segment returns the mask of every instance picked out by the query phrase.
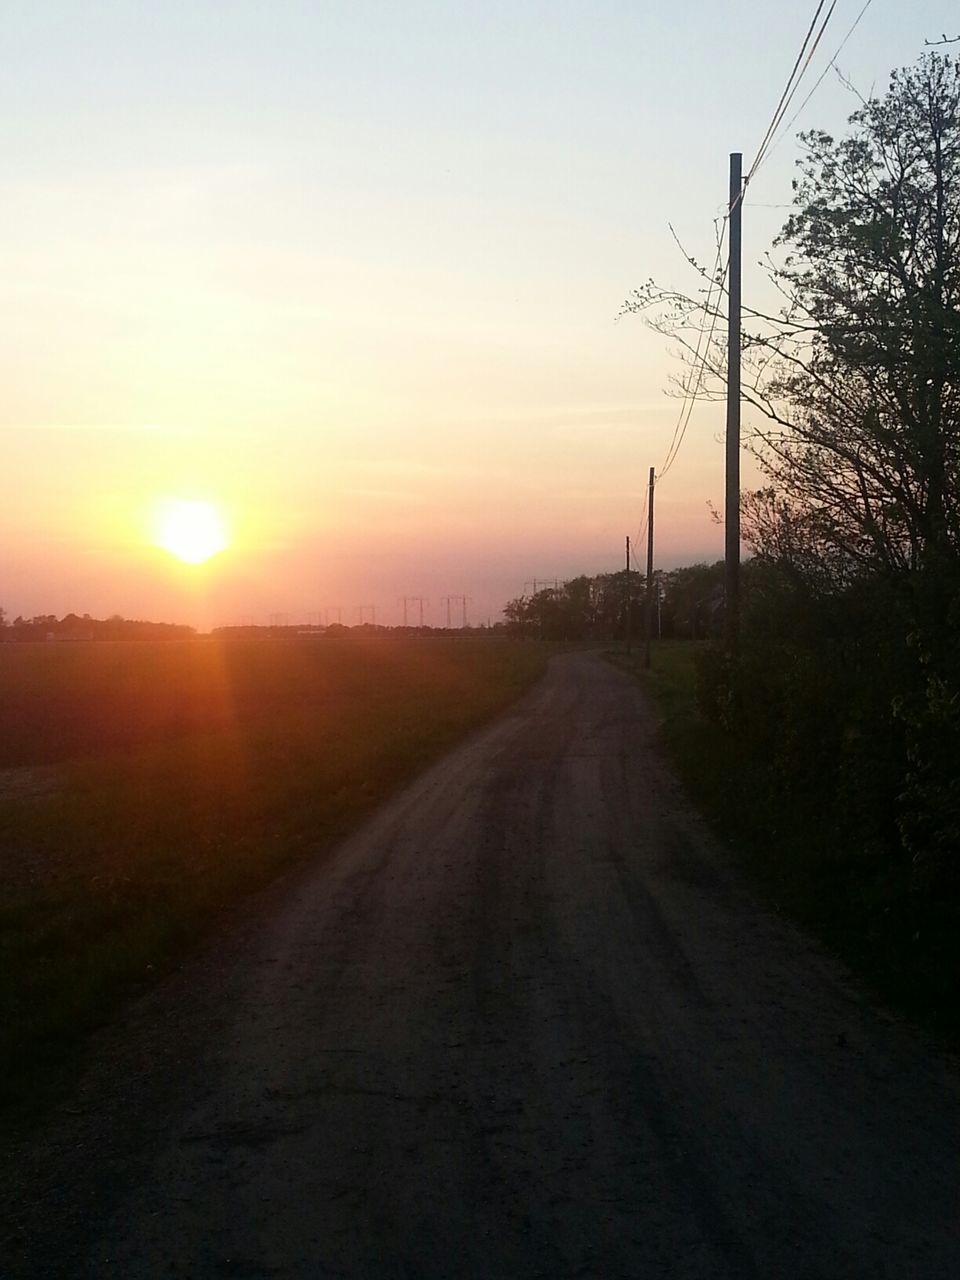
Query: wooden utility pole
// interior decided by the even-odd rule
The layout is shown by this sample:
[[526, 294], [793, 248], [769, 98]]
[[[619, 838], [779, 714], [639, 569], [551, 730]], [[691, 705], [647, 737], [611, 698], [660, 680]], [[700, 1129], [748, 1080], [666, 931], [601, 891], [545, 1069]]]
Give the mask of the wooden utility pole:
[[630, 656], [632, 639], [631, 624], [631, 598], [630, 565], [631, 558], [630, 545], [630, 537], [626, 536], [626, 542], [625, 619], [626, 654]]
[[653, 466], [649, 469], [647, 549], [646, 586], [645, 613], [645, 653], [644, 666], [649, 669], [651, 663], [652, 598], [653, 572], [654, 524], [654, 504], [655, 470]]
[[728, 292], [728, 341], [727, 364], [725, 523], [725, 635], [728, 649], [736, 648], [739, 633], [740, 521], [740, 412], [741, 390], [741, 271], [742, 154], [733, 152], [730, 156], [729, 189], [729, 256], [727, 282]]

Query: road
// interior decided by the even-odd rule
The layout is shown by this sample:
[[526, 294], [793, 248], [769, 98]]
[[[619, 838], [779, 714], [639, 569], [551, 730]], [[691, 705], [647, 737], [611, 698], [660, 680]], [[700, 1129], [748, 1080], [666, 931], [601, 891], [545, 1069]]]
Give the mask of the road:
[[654, 716], [634, 682], [597, 656], [556, 658], [544, 680], [510, 714], [443, 759], [335, 852], [270, 888], [188, 966], [149, 994], [96, 1043], [76, 1094], [16, 1161], [19, 1189], [3, 1275], [92, 1277], [503, 1278], [943, 1278], [960, 1275], [960, 1091], [955, 1063], [897, 1021], [875, 1013], [834, 963], [751, 895], [718, 851], [656, 751]]

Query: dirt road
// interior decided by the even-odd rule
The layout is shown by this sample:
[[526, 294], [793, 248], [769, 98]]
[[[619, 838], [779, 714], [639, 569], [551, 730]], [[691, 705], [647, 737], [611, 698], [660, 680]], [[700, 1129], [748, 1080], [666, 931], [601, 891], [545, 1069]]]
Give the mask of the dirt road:
[[192, 964], [152, 993], [96, 1045], [86, 1079], [38, 1142], [16, 1156], [22, 1186], [0, 1273], [29, 1276], [385, 1278], [531, 1277], [944, 1278], [960, 1275], [960, 1091], [955, 1067], [910, 1031], [870, 1011], [830, 961], [754, 900], [726, 866], [655, 753], [652, 715], [632, 681], [594, 656], [559, 658], [531, 696], [420, 779], [335, 854], [274, 888]]

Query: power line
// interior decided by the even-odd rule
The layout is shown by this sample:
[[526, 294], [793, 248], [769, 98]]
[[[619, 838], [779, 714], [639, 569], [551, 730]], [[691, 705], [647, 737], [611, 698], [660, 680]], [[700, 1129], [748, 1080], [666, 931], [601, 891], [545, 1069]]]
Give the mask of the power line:
[[859, 12], [843, 38], [840, 44], [797, 110], [769, 147], [767, 151], [767, 155], [771, 154], [785, 136], [789, 134], [795, 123], [819, 87], [830, 70], [836, 65], [836, 61], [846, 44], [855, 31], [864, 15], [871, 4], [873, 0], [866, 0]]
[[822, 23], [814, 36], [815, 29], [826, 0], [819, 0], [817, 7], [786, 85], [753, 161], [747, 173], [744, 183], [744, 188], [749, 183], [765, 157], [768, 147], [786, 112], [807, 70], [836, 6], [837, 0], [832, 1]]
[[[827, 0], [819, 0], [794, 64], [749, 170], [743, 180], [736, 202], [742, 202], [747, 186], [768, 154], [790, 128], [811, 98], [858, 25], [872, 0], [866, 1], [832, 58], [784, 130], [778, 134], [785, 115], [809, 67], [836, 7], [837, 0], [832, 0], [820, 22]], [[717, 245], [717, 252], [693, 356], [693, 368], [685, 384], [683, 400], [668, 450], [656, 479], [660, 480], [667, 474], [678, 456], [696, 403], [700, 395], [719, 313], [719, 300], [726, 286], [727, 266], [720, 270], [724, 239], [731, 212], [735, 206], [732, 200], [721, 222]], [[638, 542], [642, 542], [648, 516], [646, 502]], [[718, 296], [717, 306], [713, 301], [715, 289]], [[711, 323], [707, 335], [707, 318]]]
[[644, 494], [644, 499], [639, 530], [634, 540], [634, 546], [641, 546], [646, 532], [648, 516], [648, 506], [649, 490], [645, 487]]
[[[702, 387], [709, 351], [714, 337], [719, 310], [719, 299], [725, 287], [727, 271], [725, 266], [718, 279], [723, 241], [721, 237], [707, 298], [694, 357], [697, 363], [696, 378], [692, 392], [684, 400], [673, 439], [657, 478], [662, 479], [669, 471], [679, 453], [691, 418], [692, 412]], [[706, 329], [707, 315], [711, 316], [710, 330], [701, 356], [701, 345]], [[717, 305], [713, 304], [713, 291], [716, 286], [718, 294]]]
[[[784, 116], [799, 88], [801, 82], [811, 63], [835, 8], [837, 0], [834, 0], [817, 34], [808, 54], [801, 72], [789, 96], [779, 117], [776, 128], [779, 128]], [[767, 146], [761, 159], [765, 159], [772, 148], [772, 138]], [[759, 160], [756, 167], [759, 167]]]
[[748, 174], [752, 175], [767, 142], [774, 130], [777, 119], [783, 107], [793, 81], [796, 75], [808, 43], [824, 4], [826, 0], [820, 0], [816, 10], [783, 92], [762, 140]]
[[[693, 359], [696, 370], [695, 385], [693, 368], [684, 386], [684, 395], [672, 438], [659, 473], [660, 478], [669, 470], [680, 448], [701, 385], [706, 359], [706, 353], [715, 328], [716, 314], [714, 313], [710, 336], [700, 364], [701, 348], [706, 328], [707, 315], [711, 312], [713, 295], [720, 267], [725, 232], [729, 216], [729, 210], [723, 216], [717, 241], [717, 251], [713, 269], [711, 273], [705, 309], [702, 315]], [[721, 293], [726, 272], [720, 282]], [[691, 385], [694, 389], [691, 395]]]

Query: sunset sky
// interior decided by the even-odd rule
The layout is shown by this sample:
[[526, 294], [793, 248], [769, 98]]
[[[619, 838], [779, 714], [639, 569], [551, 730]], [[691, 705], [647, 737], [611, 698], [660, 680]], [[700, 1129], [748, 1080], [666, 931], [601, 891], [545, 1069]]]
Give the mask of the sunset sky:
[[[400, 594], [430, 597], [429, 621], [440, 622], [440, 596], [468, 594], [471, 621], [487, 621], [531, 579], [621, 568], [624, 536], [638, 531], [648, 466], [662, 463], [679, 406], [663, 392], [677, 367], [664, 340], [618, 312], [627, 294], [647, 278], [691, 284], [667, 224], [705, 258], [726, 193], [728, 152], [757, 150], [816, 4], [690, 0], [660, 6], [635, 0], [386, 2], [9, 0], [4, 7], [0, 193], [3, 501], [0, 505], [0, 603], [10, 616], [75, 611], [215, 625], [286, 612], [292, 621], [337, 604], [351, 623], [359, 605], [377, 604], [379, 621], [398, 621]], [[666, 568], [723, 554], [707, 503], [723, 506], [722, 406], [698, 407], [679, 458], [658, 492], [658, 564]], [[883, 88], [891, 68], [916, 61], [926, 39], [960, 30], [956, 2], [874, 0], [837, 62], [861, 93]], [[785, 137], [751, 185], [744, 217], [745, 297], [763, 287], [756, 266], [785, 215], [797, 145]], [[154, 544], [157, 505], [172, 498], [213, 503], [232, 544], [203, 565], [185, 565]], [[856, 103], [830, 72], [795, 126], [839, 130]], [[802, 98], [862, 8], [862, 0], [839, 0]]]

